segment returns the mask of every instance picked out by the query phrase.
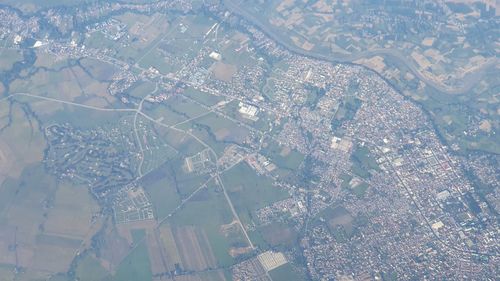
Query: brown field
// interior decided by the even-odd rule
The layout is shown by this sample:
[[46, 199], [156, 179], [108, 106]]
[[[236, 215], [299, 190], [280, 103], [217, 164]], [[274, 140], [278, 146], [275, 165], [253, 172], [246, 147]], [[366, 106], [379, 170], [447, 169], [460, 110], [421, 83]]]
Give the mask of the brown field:
[[110, 220], [108, 220], [105, 227], [103, 237], [103, 244], [100, 249], [101, 256], [100, 261], [102, 266], [107, 270], [111, 272], [114, 272], [123, 259], [129, 254], [130, 249], [130, 245], [128, 242], [128, 240], [121, 236]]
[[285, 157], [289, 155], [291, 151], [291, 149], [290, 148], [285, 146], [280, 152], [280, 156]]
[[247, 35], [238, 31], [236, 31], [234, 36], [231, 39], [231, 41], [236, 41], [240, 43], [240, 45], [242, 45], [248, 42], [250, 39]]
[[161, 225], [160, 230], [159, 237], [163, 248], [165, 251], [165, 255], [164, 257], [166, 261], [168, 269], [172, 271], [175, 267], [175, 264], [181, 264], [181, 258], [176, 244], [174, 235], [170, 226], [166, 225]]
[[305, 41], [302, 45], [301, 48], [306, 50], [309, 51], [313, 49], [315, 45], [315, 44], [310, 43], [309, 41]]
[[252, 251], [252, 248], [248, 246], [249, 247], [234, 247], [230, 248], [229, 253], [233, 258], [238, 256], [244, 254], [248, 253]]
[[[97, 207], [88, 194], [86, 187], [73, 187], [69, 185], [61, 184], [58, 189], [53, 178], [40, 173], [44, 169], [39, 167], [30, 169], [26, 177], [22, 178], [26, 180], [26, 188], [15, 195], [0, 215], [0, 264], [16, 265], [16, 253], [10, 246], [17, 242], [17, 265], [36, 272], [41, 272], [47, 275], [54, 273], [67, 271], [76, 253], [84, 240], [93, 235], [97, 229], [91, 229], [90, 219]], [[52, 208], [47, 209], [45, 203], [53, 199]], [[74, 202], [70, 207], [67, 202]], [[34, 178], [29, 178], [31, 173]], [[38, 185], [32, 182], [39, 182]]]
[[2, 183], [8, 176], [16, 178], [20, 176], [21, 171], [21, 167], [17, 161], [16, 162], [13, 154], [8, 145], [0, 139], [0, 187]]
[[97, 204], [91, 196], [85, 186], [71, 186], [67, 184], [62, 184], [57, 191], [55, 195], [54, 205], [48, 213], [47, 219], [45, 223], [45, 232], [47, 233], [78, 239], [84, 239], [92, 226], [91, 221], [93, 215], [99, 211], [99, 208]]
[[79, 247], [70, 247], [42, 244], [38, 244], [35, 249], [35, 254], [33, 258], [33, 262], [30, 268], [36, 270], [52, 272], [65, 272], [68, 270], [71, 263], [78, 248]]
[[47, 95], [56, 98], [62, 98], [71, 101], [82, 93], [77, 82], [75, 81], [74, 76], [70, 69], [65, 69], [58, 72], [52, 72], [41, 70], [36, 73], [28, 80], [16, 80], [11, 83], [10, 87], [13, 92], [25, 92], [40, 95]]
[[106, 80], [110, 80], [113, 76], [118, 70], [114, 65], [101, 61], [89, 58], [85, 58], [81, 60], [81, 65], [88, 71], [89, 71], [92, 77], [100, 81]]
[[[10, 201], [3, 211], [0, 217], [0, 245], [0, 263], [16, 265], [16, 251], [9, 250], [9, 246], [17, 243], [17, 265], [38, 271], [47, 272], [53, 272], [66, 271], [73, 258], [73, 257], [81, 242], [80, 240], [48, 235], [43, 235], [45, 218], [44, 214], [46, 210], [45, 203], [51, 195], [56, 192], [56, 184], [52, 178], [45, 176], [40, 176], [41, 167], [29, 170], [28, 175], [32, 173], [34, 178], [26, 177], [26, 187], [18, 192]], [[10, 188], [16, 188], [20, 183], [12, 185]], [[32, 182], [39, 182], [38, 185]]]
[[58, 56], [46, 53], [42, 53], [38, 52], [37, 54], [37, 58], [34, 64], [34, 66], [38, 67], [53, 68], [58, 65], [55, 65], [59, 63], [60, 63], [64, 61], [69, 57], [65, 55], [58, 55]]
[[378, 72], [382, 72], [385, 68], [386, 66], [384, 62], [384, 58], [380, 56], [376, 56], [369, 58], [365, 58], [354, 61], [357, 63], [362, 64], [377, 71]]
[[153, 275], [161, 273], [168, 272], [175, 268], [168, 268], [166, 257], [165, 249], [163, 248], [162, 241], [160, 238], [160, 230], [156, 229], [146, 231], [146, 239], [149, 257], [151, 265], [151, 270]]
[[52, 273], [45, 271], [41, 271], [28, 268], [28, 269], [20, 274], [17, 275], [16, 279], [12, 279], [14, 280], [25, 281], [32, 281], [37, 280], [35, 281], [44, 280], [49, 280], [49, 279], [52, 274]]
[[21, 61], [24, 59], [20, 50], [12, 49], [1, 48], [0, 51], [0, 71], [7, 71], [11, 69], [16, 62]]
[[[8, 225], [0, 225], [0, 249], [2, 249], [0, 252], [0, 264], [6, 264], [15, 265], [15, 251], [10, 251], [4, 250], [9, 248], [9, 245], [12, 245], [14, 243], [15, 235], [16, 230], [14, 226]], [[25, 253], [26, 251], [25, 245], [18, 245], [18, 256], [22, 251], [22, 258], [23, 256], [22, 264], [26, 264], [29, 262], [24, 259], [30, 255], [29, 253]], [[32, 250], [31, 253], [32, 256]]]
[[[63, 69], [57, 72], [41, 71], [37, 72], [30, 80], [16, 80], [11, 85], [12, 90], [18, 92], [28, 92], [34, 94], [47, 95], [52, 97], [70, 101], [74, 101], [78, 97], [82, 95], [90, 97], [101, 97], [108, 103], [113, 103], [116, 99], [109, 95], [107, 89], [109, 84], [106, 80], [110, 80], [116, 71], [116, 68], [112, 65], [92, 59], [86, 59], [82, 60], [82, 67], [78, 66]], [[39, 56], [37, 63], [48, 68], [55, 67], [54, 63], [55, 57], [44, 54]], [[49, 113], [56, 110], [50, 107], [43, 109], [44, 114]], [[57, 104], [50, 102], [54, 108]], [[90, 75], [82, 68], [83, 66], [90, 74]], [[60, 63], [64, 63], [64, 58]]]
[[[0, 136], [0, 149], [8, 160], [11, 166], [9, 170], [14, 177], [18, 176], [22, 168], [27, 165], [41, 161], [43, 158], [43, 150], [45, 146], [45, 141], [41, 133], [36, 132], [37, 122], [33, 119], [31, 125], [27, 119], [19, 106], [14, 106], [12, 114], [12, 126], [5, 129]], [[32, 125], [35, 131], [32, 136]]]
[[225, 64], [221, 62], [216, 62], [213, 67], [212, 72], [213, 73], [215, 78], [222, 81], [229, 82], [231, 81], [233, 76], [236, 72], [237, 71], [237, 67], [233, 65], [229, 64]]
[[295, 1], [293, 0], [284, 0], [286, 1], [282, 1], [276, 8], [276, 11], [281, 12], [293, 6]]
[[109, 84], [105, 82], [99, 82], [95, 80], [90, 80], [88, 84], [83, 86], [83, 91], [86, 95], [96, 97], [100, 97], [110, 101], [114, 101], [116, 98], [110, 95], [107, 90]]
[[228, 128], [222, 128], [218, 130], [215, 133], [216, 140], [220, 141], [223, 140], [230, 135], [231, 132], [230, 131]]
[[[109, 95], [107, 91], [108, 82], [101, 82], [91, 77], [79, 66], [75, 66], [70, 68], [66, 68], [58, 72], [40, 71], [34, 75], [30, 80], [16, 80], [11, 83], [11, 89], [15, 92], [25, 92], [33, 94], [42, 95], [67, 101], [75, 101], [76, 98], [81, 96], [92, 97], [101, 97], [110, 102], [114, 102], [115, 98]], [[55, 110], [48, 107], [42, 110], [45, 115], [47, 108], [50, 112]], [[41, 102], [41, 101], [31, 98], [29, 102]], [[51, 101], [49, 104], [53, 106], [61, 106]]]
[[227, 237], [231, 234], [235, 233], [239, 233], [240, 229], [238, 222], [235, 220], [234, 219], [231, 223], [222, 225], [220, 226], [220, 230], [222, 234], [226, 237]]
[[103, 108], [110, 105], [110, 104], [105, 98], [99, 97], [96, 97], [89, 99], [83, 103], [86, 105], [97, 107], [99, 107]]
[[349, 224], [351, 223], [353, 219], [351, 215], [350, 214], [346, 214], [346, 215], [339, 216], [335, 218], [330, 220], [329, 223], [331, 226], [344, 225], [344, 226]]
[[261, 233], [262, 233], [264, 239], [272, 246], [283, 245], [287, 245], [292, 242], [296, 239], [295, 235], [290, 228], [283, 225], [276, 225], [272, 224], [268, 225], [262, 227]]
[[203, 270], [211, 267], [212, 268], [216, 266], [216, 262], [215, 257], [211, 249], [207, 236], [203, 230], [190, 226], [182, 226], [184, 227], [179, 227], [174, 230], [175, 239], [177, 243], [184, 269], [189, 270]]
[[44, 115], [49, 115], [55, 113], [55, 112], [60, 110], [64, 110], [64, 105], [60, 103], [58, 103], [51, 101], [33, 98], [25, 97], [19, 97], [19, 99], [25, 99], [29, 102], [32, 109], [34, 111], [38, 113], [43, 116]]
[[336, 215], [328, 221], [328, 224], [331, 229], [335, 228], [339, 226], [342, 226], [347, 232], [351, 232], [353, 228], [352, 221], [353, 221], [353, 217], [347, 212], [340, 212], [340, 213]]

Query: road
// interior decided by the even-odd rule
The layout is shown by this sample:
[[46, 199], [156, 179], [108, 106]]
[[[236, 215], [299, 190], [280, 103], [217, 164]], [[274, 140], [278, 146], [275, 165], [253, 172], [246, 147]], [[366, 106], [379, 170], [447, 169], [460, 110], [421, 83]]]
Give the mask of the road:
[[86, 105], [84, 104], [76, 103], [68, 101], [61, 100], [53, 98], [36, 95], [31, 94], [27, 93], [15, 93], [4, 97], [0, 100], [0, 102], [18, 96], [23, 96], [35, 98], [65, 104], [94, 110], [112, 112], [135, 112], [139, 111], [137, 109], [123, 108], [104, 108]]
[[264, 23], [243, 8], [239, 1], [233, 0], [223, 0], [224, 6], [231, 12], [238, 15], [246, 20], [259, 29], [280, 45], [291, 52], [303, 56], [334, 63], [343, 63], [361, 66], [365, 69], [369, 67], [353, 62], [363, 58], [369, 58], [377, 55], [394, 60], [401, 64], [405, 65], [413, 74], [425, 83], [429, 87], [437, 91], [449, 94], [463, 94], [468, 92], [478, 84], [485, 73], [497, 67], [500, 60], [496, 57], [489, 62], [484, 64], [474, 71], [466, 74], [461, 80], [464, 83], [459, 87], [453, 88], [428, 78], [427, 76], [421, 73], [413, 60], [408, 58], [404, 53], [396, 49], [380, 49], [364, 51], [349, 55], [341, 54], [334, 54], [328, 55], [312, 51], [305, 50], [287, 41], [280, 32], [269, 27], [270, 23]]
[[[66, 104], [89, 109], [101, 111], [116, 112], [114, 111], [123, 112], [131, 112], [135, 113], [134, 120], [134, 129], [139, 142], [140, 144], [140, 140], [135, 125], [137, 116], [140, 115], [152, 122], [160, 126], [180, 132], [187, 134], [209, 149], [216, 159], [214, 163], [218, 163], [218, 157], [215, 151], [206, 143], [188, 131], [185, 131], [172, 126], [167, 125], [157, 120], [142, 112], [142, 105], [147, 96], [143, 98], [137, 108], [138, 109], [122, 109], [118, 108], [114, 109], [97, 107], [58, 99], [39, 96], [27, 93], [15, 93], [0, 99], [0, 102], [16, 96], [25, 96], [38, 99], [46, 100], [59, 103]], [[215, 177], [223, 191], [226, 200], [235, 219], [239, 225], [249, 245], [253, 249], [255, 249], [254, 245], [251, 240], [236, 211], [223, 183], [221, 176], [220, 178], [221, 173], [227, 170], [220, 172], [218, 165]], [[208, 181], [203, 184], [184, 200], [181, 203], [175, 210], [179, 209], [200, 190], [207, 186]], [[139, 175], [138, 179], [142, 178], [144, 175], [139, 167]], [[141, 152], [143, 155], [142, 148], [141, 148]], [[142, 164], [143, 159], [141, 161]]]

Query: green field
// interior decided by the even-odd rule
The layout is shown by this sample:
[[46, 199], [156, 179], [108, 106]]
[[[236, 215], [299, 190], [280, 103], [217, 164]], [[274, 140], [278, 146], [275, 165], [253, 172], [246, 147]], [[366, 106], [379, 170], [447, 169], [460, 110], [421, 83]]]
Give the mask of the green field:
[[190, 98], [207, 106], [211, 106], [215, 105], [223, 100], [220, 96], [217, 96], [202, 92], [193, 88], [189, 87], [182, 94]]
[[109, 272], [104, 269], [96, 259], [89, 255], [86, 255], [83, 259], [79, 261], [75, 272], [75, 276], [78, 280], [83, 281], [97, 281], [104, 280], [108, 275], [109, 277]]
[[364, 195], [369, 186], [366, 182], [363, 182], [357, 185], [352, 188], [352, 191], [357, 197], [362, 198]]
[[[20, 51], [16, 50], [6, 49], [0, 49], [0, 73], [3, 71], [7, 71], [11, 69], [15, 62], [20, 61], [24, 58], [23, 57]], [[0, 41], [0, 44], [4, 43]]]
[[380, 172], [381, 170], [374, 156], [366, 146], [359, 146], [357, 145], [354, 150], [351, 156], [352, 165], [351, 170], [353, 173], [365, 179], [370, 177], [371, 175], [370, 171], [372, 170]]
[[279, 168], [287, 170], [292, 172], [296, 171], [304, 159], [304, 155], [299, 152], [295, 150], [289, 150], [288, 148], [281, 146], [274, 142], [271, 142], [265, 149], [264, 147], [262, 154], [270, 158], [273, 163], [276, 164]]
[[148, 194], [153, 205], [155, 209], [155, 216], [160, 220], [164, 218], [175, 209], [175, 207], [180, 203], [180, 199], [175, 189], [171, 184], [160, 181], [156, 181], [153, 183], [145, 185], [145, 189]]
[[212, 182], [207, 189], [201, 191], [189, 201], [171, 218], [171, 223], [176, 226], [193, 225], [202, 227], [205, 231], [219, 265], [226, 266], [233, 264], [234, 260], [228, 253], [231, 246], [236, 245], [246, 245], [243, 236], [238, 233], [230, 233], [228, 237], [221, 232], [221, 226], [232, 222], [233, 218], [229, 207], [223, 194], [217, 186]]
[[19, 218], [22, 220], [17, 222], [17, 224], [22, 224], [22, 221], [33, 217], [31, 216], [41, 217], [43, 207], [40, 200], [53, 196], [57, 188], [57, 186], [54, 178], [46, 174], [42, 165], [35, 164], [25, 168], [19, 179], [14, 179], [10, 178], [5, 181], [1, 187], [0, 192], [0, 219], [7, 215], [8, 208], [15, 207], [25, 207], [25, 209], [20, 209], [20, 211], [32, 214], [27, 218]]
[[227, 172], [223, 176], [224, 184], [241, 219], [246, 223], [250, 223], [255, 222], [254, 215], [255, 211], [270, 204], [288, 197], [288, 193], [284, 190], [273, 186], [271, 179], [266, 177], [257, 175], [247, 164], [240, 163]]
[[181, 166], [185, 163], [183, 158], [176, 158], [163, 164], [142, 179], [141, 182], [149, 196], [155, 209], [157, 218], [162, 219], [172, 212], [181, 202], [181, 200], [187, 197], [209, 179], [209, 175], [198, 175], [194, 173], [186, 173]]
[[113, 277], [113, 280], [120, 281], [132, 281], [143, 280], [145, 281], [152, 280], [152, 274], [150, 270], [150, 262], [147, 247], [144, 241], [139, 244], [132, 251], [126, 258], [122, 261], [117, 269], [116, 273]]
[[198, 138], [204, 142], [213, 149], [218, 156], [222, 155], [225, 148], [232, 143], [242, 143], [249, 133], [249, 132], [246, 128], [242, 127], [230, 120], [213, 113], [208, 114], [183, 124], [179, 126], [180, 129], [185, 130], [189, 130]]
[[143, 99], [144, 97], [153, 93], [155, 89], [155, 84], [151, 82], [147, 81], [140, 81], [142, 82], [138, 82], [135, 84], [129, 89], [128, 90], [128, 94], [135, 97]]
[[177, 150], [180, 156], [184, 157], [188, 157], [193, 155], [205, 149], [206, 147], [186, 132], [178, 130], [174, 130], [166, 128], [159, 126], [155, 126], [156, 132], [158, 132], [161, 139], [170, 146]]
[[15, 276], [15, 270], [14, 266], [10, 265], [4, 265], [0, 264], [0, 280], [14, 280]]
[[295, 229], [283, 223], [277, 222], [271, 224], [260, 227], [258, 229], [262, 236], [262, 237], [272, 248], [279, 247], [286, 249], [297, 246], [298, 237], [298, 233]]
[[288, 263], [270, 271], [269, 274], [271, 277], [273, 281], [297, 281], [306, 280], [306, 277], [301, 274], [294, 269], [293, 266]]

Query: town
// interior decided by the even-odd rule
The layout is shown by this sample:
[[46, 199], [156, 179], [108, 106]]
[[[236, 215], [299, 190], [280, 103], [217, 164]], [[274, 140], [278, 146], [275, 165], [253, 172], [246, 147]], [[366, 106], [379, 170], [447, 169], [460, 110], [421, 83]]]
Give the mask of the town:
[[[8, 48], [36, 56], [36, 64], [45, 56], [64, 67], [50, 65], [52, 73], [66, 68], [83, 73], [99, 93], [99, 97], [90, 97], [90, 90], [80, 84], [81, 95], [65, 99], [65, 93], [38, 95], [26, 93], [20, 85], [49, 67], [39, 66], [4, 77], [6, 100], [21, 103], [36, 99], [63, 105], [61, 110], [86, 111], [80, 116], [94, 116], [86, 110], [106, 114], [106, 122], [95, 126], [82, 124], [82, 120], [39, 114], [36, 108], [28, 116], [39, 121], [46, 144], [42, 162], [46, 170], [59, 179], [86, 185], [109, 219], [118, 227], [130, 227], [133, 239], [129, 246], [130, 253], [142, 243], [151, 263], [151, 274], [158, 280], [180, 276], [197, 276], [197, 280], [262, 280], [281, 280], [290, 274], [298, 280], [413, 280], [417, 279], [492, 280], [497, 276], [500, 255], [498, 158], [487, 156], [464, 156], [437, 131], [430, 114], [402, 93], [380, 74], [362, 65], [330, 62], [296, 53], [279, 44], [259, 28], [216, 2], [197, 7], [190, 1], [157, 1], [151, 4], [97, 3], [81, 7], [71, 16], [55, 9], [30, 17], [23, 17], [14, 9], [0, 8], [0, 38]], [[96, 254], [100, 250], [89, 248], [90, 255], [104, 265], [113, 263]], [[212, 271], [219, 275], [214, 279], [203, 279], [202, 274]], [[495, 187], [487, 193], [479, 191], [478, 185]], [[141, 239], [135, 239], [136, 228], [145, 229]], [[184, 251], [196, 251], [196, 257], [189, 260]], [[175, 230], [169, 236], [163, 232], [165, 225]], [[41, 24], [49, 22], [53, 32]], [[194, 9], [203, 9], [203, 14], [193, 13]]]

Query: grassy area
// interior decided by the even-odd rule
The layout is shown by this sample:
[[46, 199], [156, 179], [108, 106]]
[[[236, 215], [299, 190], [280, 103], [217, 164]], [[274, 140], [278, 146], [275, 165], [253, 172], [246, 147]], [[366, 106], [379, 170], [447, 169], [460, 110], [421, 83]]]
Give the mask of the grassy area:
[[186, 119], [196, 117], [205, 112], [207, 112], [207, 110], [202, 107], [202, 106], [195, 103], [194, 102], [182, 97], [178, 95], [177, 95], [168, 99], [167, 104], [169, 108], [170, 109], [178, 114], [179, 114], [185, 117]]
[[374, 169], [375, 170], [380, 171], [380, 168], [378, 164], [368, 148], [365, 146], [358, 146], [353, 153], [351, 157], [352, 157], [357, 161], [361, 163], [365, 166], [370, 169]]
[[15, 62], [20, 61], [23, 59], [22, 53], [18, 50], [6, 49], [0, 49], [0, 55], [1, 53], [0, 60], [0, 72], [3, 71], [7, 71], [11, 69]]
[[131, 234], [133, 241], [134, 244], [137, 244], [145, 237], [146, 233], [145, 229], [131, 229]]
[[184, 158], [180, 157], [166, 162], [150, 173], [145, 176], [141, 181], [141, 183], [145, 188], [155, 208], [157, 218], [161, 219], [165, 217], [175, 209], [180, 203], [182, 199], [187, 197], [209, 179], [209, 175], [205, 174], [201, 175], [194, 173], [186, 173], [182, 167], [184, 164]]
[[197, 101], [207, 106], [212, 106], [216, 104], [224, 99], [219, 96], [212, 95], [204, 92], [202, 92], [193, 88], [189, 87], [184, 91], [183, 95], [184, 95]]
[[228, 253], [230, 246], [246, 242], [241, 234], [235, 234], [227, 236], [221, 233], [221, 225], [232, 223], [233, 219], [229, 206], [223, 194], [217, 186], [212, 182], [207, 189], [201, 191], [189, 201], [171, 218], [171, 225], [178, 226], [194, 225], [202, 227], [206, 233], [212, 249], [219, 265], [226, 266], [233, 264], [234, 260]]
[[228, 144], [222, 141], [218, 141], [216, 135], [212, 130], [210, 126], [204, 124], [198, 123], [199, 119], [182, 125], [180, 128], [184, 130], [189, 131], [195, 136], [213, 149], [218, 156], [221, 156], [228, 145]]
[[118, 71], [117, 67], [109, 63], [90, 58], [84, 58], [79, 61], [81, 66], [87, 71], [88, 71], [93, 78], [99, 81], [111, 80], [114, 74]]
[[152, 274], [150, 268], [150, 262], [146, 245], [144, 241], [134, 249], [132, 251], [120, 264], [115, 274], [112, 279], [118, 281], [123, 281], [152, 280]]
[[83, 281], [97, 281], [102, 280], [108, 276], [109, 272], [104, 269], [99, 262], [90, 255], [86, 255], [82, 260], [78, 262], [78, 265], [76, 269], [75, 276], [78, 280]]
[[352, 188], [352, 192], [359, 198], [362, 198], [364, 195], [369, 186], [366, 182], [363, 182], [357, 185]]
[[[318, 214], [317, 218], [323, 218], [333, 235], [340, 235], [343, 230], [347, 235], [351, 235], [353, 231], [353, 222], [355, 218], [351, 215], [347, 209], [341, 205], [333, 206], [327, 208]], [[315, 222], [318, 223], [319, 219]]]
[[[42, 121], [46, 121], [52, 123], [66, 124], [66, 123], [70, 124], [74, 127], [81, 129], [93, 129], [100, 126], [108, 125], [117, 125], [118, 120], [128, 119], [127, 121], [132, 119], [132, 114], [120, 112], [105, 112], [68, 105], [64, 105], [62, 110], [57, 111], [49, 116], [45, 116], [42, 112], [41, 115]], [[126, 125], [119, 124], [124, 130], [129, 131], [133, 128], [131, 122]], [[31, 98], [27, 98], [27, 100], [34, 100]]]
[[291, 227], [283, 223], [274, 223], [258, 228], [258, 229], [262, 236], [264, 241], [272, 247], [278, 247], [289, 248], [295, 246], [298, 238], [298, 233]]
[[[20, 225], [30, 220], [34, 216], [42, 219], [43, 207], [41, 203], [45, 199], [52, 196], [55, 192], [57, 187], [55, 180], [51, 176], [46, 174], [42, 165], [32, 165], [25, 169], [18, 180], [9, 179], [5, 181], [0, 190], [0, 219], [8, 214], [4, 213], [9, 206], [19, 207], [23, 211], [24, 215], [30, 214], [30, 218], [22, 218], [15, 224]], [[10, 210], [10, 216], [12, 217], [14, 211]]]
[[347, 174], [342, 174], [340, 177], [340, 179], [342, 179], [341, 187], [344, 188], [350, 188], [350, 181], [351, 181], [353, 177], [351, 175]]
[[142, 98], [152, 93], [155, 89], [155, 85], [151, 82], [140, 82], [138, 83], [137, 83], [128, 90], [128, 94], [135, 97], [140, 98]]
[[176, 206], [180, 204], [180, 198], [176, 191], [174, 186], [170, 182], [166, 181], [155, 181], [150, 184], [145, 185], [145, 189], [148, 194], [151, 201], [155, 209], [155, 213], [156, 217], [160, 220], [164, 218], [176, 208]]
[[15, 269], [13, 265], [6, 265], [0, 264], [0, 280], [14, 280], [15, 278]]
[[270, 271], [269, 274], [271, 277], [273, 281], [297, 281], [306, 280], [306, 277], [304, 276], [300, 273], [295, 270], [292, 265], [288, 263]]
[[304, 159], [304, 155], [299, 152], [295, 150], [292, 150], [283, 146], [279, 146], [276, 142], [271, 142], [267, 147], [263, 149], [262, 154], [270, 158], [272, 162], [280, 168], [285, 169], [291, 171], [295, 171], [300, 165]]
[[156, 130], [159, 134], [161, 139], [166, 142], [170, 146], [176, 149], [180, 155], [180, 156], [184, 157], [188, 157], [200, 152], [206, 148], [199, 142], [196, 139], [184, 132], [167, 129], [159, 126], [155, 126]]
[[362, 178], [367, 178], [371, 177], [370, 170], [381, 171], [381, 170], [375, 158], [371, 153], [369, 149], [365, 146], [361, 146], [357, 145], [352, 153], [351, 158], [352, 164], [351, 171]]
[[263, 207], [288, 197], [288, 193], [284, 190], [276, 187], [272, 185], [272, 180], [266, 177], [257, 175], [246, 163], [240, 163], [227, 172], [223, 176], [223, 180], [230, 197], [234, 205], [242, 220], [246, 223], [250, 223], [253, 219], [255, 211]]
[[152, 118], [156, 119], [156, 120], [160, 119], [163, 124], [168, 125], [173, 125], [188, 119], [188, 117], [179, 112], [176, 112], [175, 108], [170, 108], [169, 104], [158, 103], [160, 104], [155, 104], [143, 103], [143, 112], [150, 116]]
[[343, 122], [353, 119], [356, 113], [361, 106], [362, 101], [353, 96], [345, 96], [340, 105], [332, 121], [331, 125], [334, 130], [341, 126]]

